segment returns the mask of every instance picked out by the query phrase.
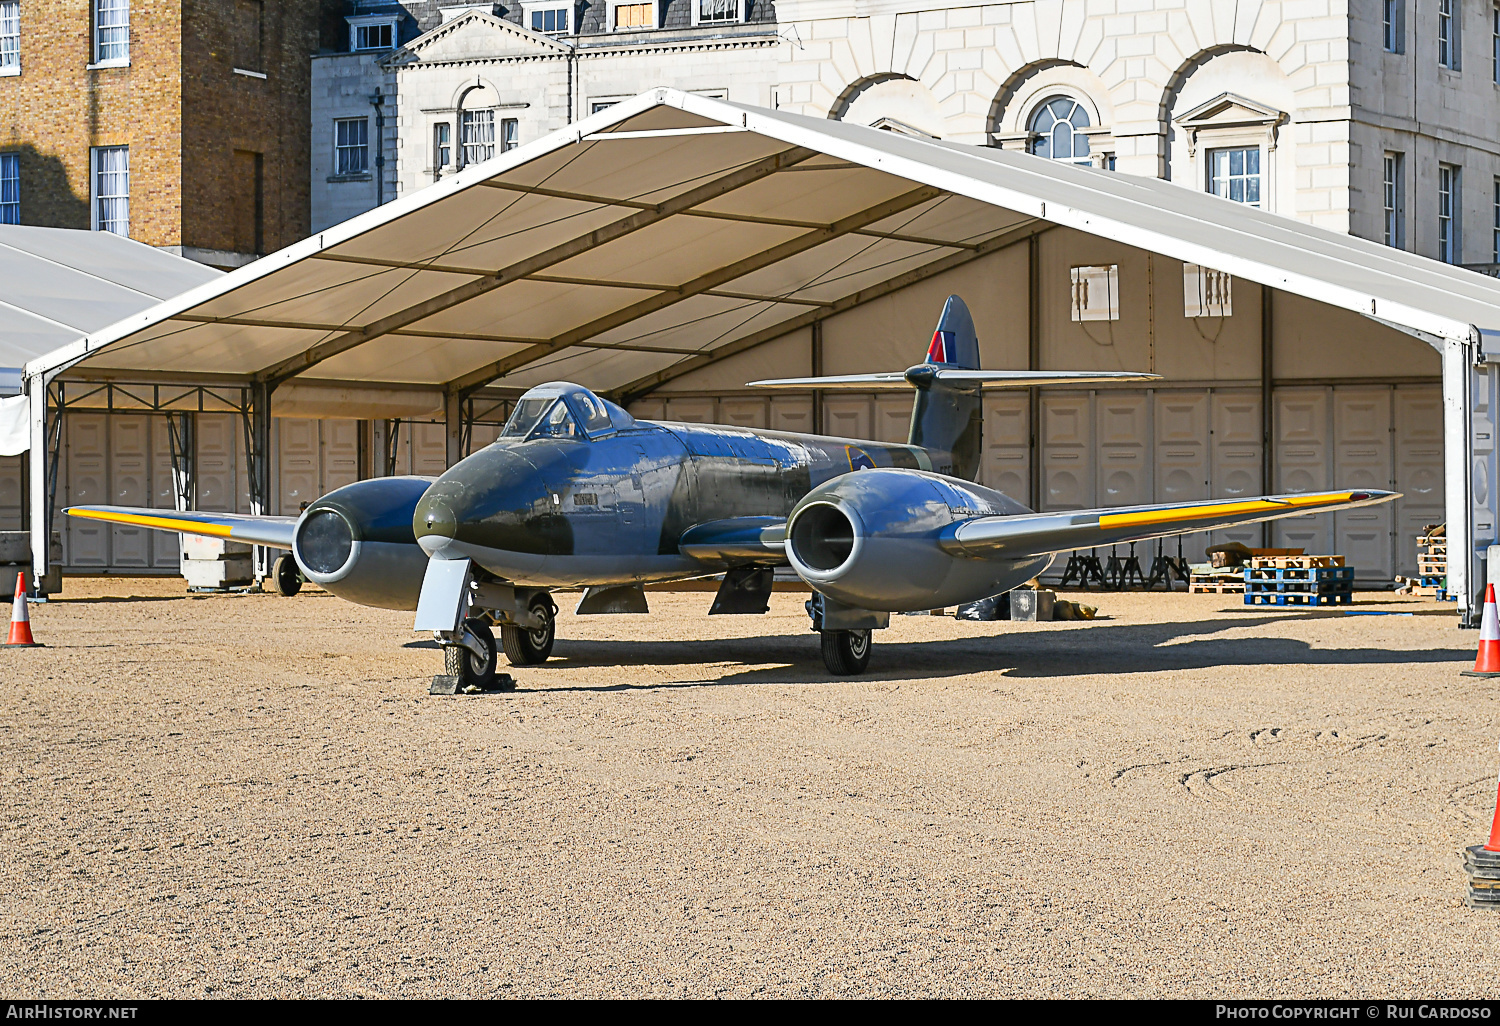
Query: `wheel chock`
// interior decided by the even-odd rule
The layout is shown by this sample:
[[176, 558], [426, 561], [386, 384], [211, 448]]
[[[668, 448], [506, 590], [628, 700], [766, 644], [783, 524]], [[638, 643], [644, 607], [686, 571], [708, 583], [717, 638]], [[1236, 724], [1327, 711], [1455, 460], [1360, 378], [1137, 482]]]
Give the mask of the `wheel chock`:
[[431, 695], [485, 694], [485, 690], [500, 692], [514, 691], [516, 686], [514, 678], [509, 673], [498, 673], [492, 688], [483, 690], [463, 684], [461, 677], [447, 674], [435, 675], [432, 679], [429, 691]]

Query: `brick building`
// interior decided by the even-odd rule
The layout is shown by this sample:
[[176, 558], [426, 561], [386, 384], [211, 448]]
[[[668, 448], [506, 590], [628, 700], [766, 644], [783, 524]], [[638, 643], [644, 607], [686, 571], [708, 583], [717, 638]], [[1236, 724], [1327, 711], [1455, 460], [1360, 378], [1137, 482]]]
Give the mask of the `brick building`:
[[332, 0], [0, 0], [0, 222], [113, 231], [215, 266], [232, 267], [303, 238], [309, 230], [308, 101], [309, 62], [331, 17], [342, 30], [342, 3]]

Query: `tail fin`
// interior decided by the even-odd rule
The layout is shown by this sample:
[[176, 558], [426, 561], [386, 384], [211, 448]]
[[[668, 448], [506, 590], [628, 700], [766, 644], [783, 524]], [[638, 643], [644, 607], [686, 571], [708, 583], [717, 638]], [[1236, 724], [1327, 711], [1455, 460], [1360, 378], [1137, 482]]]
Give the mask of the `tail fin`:
[[[907, 376], [916, 389], [909, 439], [911, 444], [952, 454], [953, 463], [950, 474], [968, 480], [977, 478], [982, 450], [982, 401], [977, 389], [958, 390], [948, 386], [936, 374]], [[980, 365], [979, 347], [971, 314], [960, 297], [952, 294], [946, 302], [928, 349], [926, 364], [938, 369], [978, 369]]]

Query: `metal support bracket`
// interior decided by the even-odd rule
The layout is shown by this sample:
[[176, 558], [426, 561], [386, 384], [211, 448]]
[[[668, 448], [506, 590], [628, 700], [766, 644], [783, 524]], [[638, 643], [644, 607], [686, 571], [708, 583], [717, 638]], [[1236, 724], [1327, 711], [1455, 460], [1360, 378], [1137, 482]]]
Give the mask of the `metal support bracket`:
[[816, 631], [884, 629], [889, 626], [889, 612], [868, 610], [844, 605], [816, 591], [804, 606], [812, 619], [812, 629]]

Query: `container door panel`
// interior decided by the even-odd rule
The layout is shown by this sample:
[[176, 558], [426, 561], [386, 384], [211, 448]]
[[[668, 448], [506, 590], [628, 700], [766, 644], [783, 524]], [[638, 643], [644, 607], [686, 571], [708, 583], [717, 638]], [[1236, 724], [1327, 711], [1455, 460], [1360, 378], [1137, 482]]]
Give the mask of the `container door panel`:
[[1029, 399], [1024, 393], [985, 398], [983, 431], [984, 457], [981, 479], [984, 483], [1023, 503], [1030, 502], [1030, 446]]
[[813, 400], [809, 397], [777, 397], [770, 400], [770, 426], [773, 430], [809, 434], [813, 432]]
[[[1276, 484], [1275, 494], [1293, 494], [1325, 490], [1331, 487], [1329, 428], [1329, 392], [1327, 388], [1307, 389], [1278, 389], [1274, 396], [1275, 409], [1274, 424]], [[1307, 554], [1329, 554], [1333, 552], [1332, 515], [1314, 515], [1273, 521], [1274, 547], [1304, 549]]]
[[[150, 425], [147, 416], [114, 414], [110, 418], [110, 464], [111, 502], [116, 505], [137, 506], [151, 506], [154, 498], [150, 472]], [[116, 525], [111, 528], [110, 566], [135, 568], [150, 566], [151, 554], [150, 529]]]
[[769, 414], [767, 399], [722, 399], [718, 405], [718, 422], [723, 424], [758, 429], [767, 427]]
[[1096, 506], [1093, 452], [1092, 399], [1089, 395], [1047, 395], [1042, 398], [1040, 405], [1043, 490], [1043, 510], [1087, 509]]
[[[1211, 396], [1212, 426], [1210, 493], [1212, 498], [1248, 499], [1262, 494], [1262, 403], [1258, 392], [1215, 391]], [[1262, 545], [1263, 524], [1250, 524], [1210, 532], [1211, 544], [1237, 542], [1253, 549]]]
[[0, 458], [0, 530], [21, 530], [23, 523], [23, 507], [22, 471], [25, 456]]
[[238, 510], [238, 454], [241, 447], [242, 430], [239, 416], [232, 414], [198, 414], [196, 418], [196, 488], [197, 508], [206, 511], [232, 512]]
[[[1393, 479], [1391, 428], [1392, 392], [1389, 387], [1338, 388], [1333, 391], [1334, 431], [1334, 488], [1390, 490]], [[1388, 503], [1334, 514], [1334, 551], [1346, 556], [1346, 564], [1356, 568], [1356, 579], [1389, 582], [1394, 574], [1393, 532], [1394, 512]]]
[[693, 423], [715, 423], [715, 401], [710, 398], [682, 398], [669, 400], [666, 405], [666, 419], [670, 421]]
[[446, 445], [446, 427], [442, 424], [421, 423], [412, 425], [411, 473], [418, 476], [439, 476], [447, 470]]
[[871, 439], [871, 404], [868, 397], [837, 397], [824, 400], [824, 434], [835, 437], [862, 440]]
[[346, 419], [328, 419], [320, 422], [322, 445], [322, 494], [359, 480], [359, 421]]
[[1396, 572], [1408, 578], [1417, 574], [1416, 540], [1426, 526], [1445, 522], [1443, 418], [1442, 392], [1439, 386], [1396, 386], [1394, 393], [1395, 451], [1395, 489], [1404, 496], [1394, 503], [1396, 528]]
[[[67, 457], [66, 498], [63, 505], [110, 504], [113, 498], [107, 476], [107, 443], [108, 417], [103, 414], [67, 413], [65, 417], [67, 424]], [[110, 527], [105, 523], [62, 516], [66, 523], [68, 566], [102, 568], [109, 564]]]
[[278, 443], [276, 449], [279, 456], [277, 509], [280, 515], [298, 515], [304, 503], [310, 503], [320, 496], [319, 431], [318, 421], [310, 418], [278, 418], [275, 422]]
[[903, 444], [909, 442], [913, 408], [912, 397], [904, 392], [899, 394], [878, 396], [874, 401], [874, 409], [875, 419], [873, 440], [886, 442]]
[[1099, 506], [1107, 507], [1147, 504], [1152, 503], [1151, 461], [1149, 457], [1151, 433], [1151, 405], [1146, 394], [1100, 392], [1095, 399], [1098, 464], [1096, 490]]
[[[1158, 392], [1154, 400], [1155, 470], [1155, 503], [1179, 503], [1197, 501], [1210, 497], [1209, 484], [1210, 459], [1209, 448], [1211, 407], [1208, 392]], [[1205, 558], [1203, 551], [1210, 543], [1207, 531], [1183, 536], [1181, 547], [1184, 557], [1193, 562], [1202, 562]]]

